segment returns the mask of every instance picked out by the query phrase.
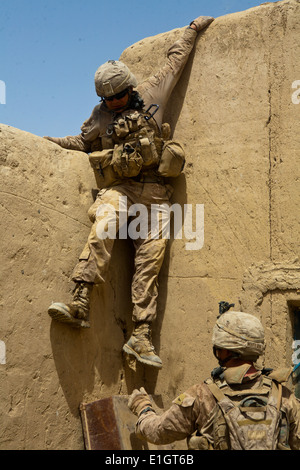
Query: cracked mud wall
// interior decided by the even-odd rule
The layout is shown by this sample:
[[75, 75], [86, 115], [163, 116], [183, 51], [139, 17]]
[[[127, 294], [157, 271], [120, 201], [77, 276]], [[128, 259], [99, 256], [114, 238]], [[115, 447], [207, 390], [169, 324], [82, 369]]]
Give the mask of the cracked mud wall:
[[[210, 336], [216, 316], [218, 300], [229, 300], [242, 308], [260, 316], [266, 329], [268, 344], [265, 361], [273, 367], [291, 364], [292, 330], [291, 305], [299, 305], [299, 212], [300, 140], [299, 129], [300, 107], [292, 101], [293, 85], [300, 75], [299, 53], [300, 45], [300, 1], [280, 1], [217, 19], [198, 39], [194, 53], [170, 102], [166, 118], [173, 124], [175, 137], [184, 143], [189, 155], [184, 178], [176, 182], [174, 201], [205, 205], [205, 247], [198, 252], [187, 252], [177, 239], [171, 245], [168, 266], [168, 291], [162, 328], [169, 332], [169, 340], [165, 345], [161, 337], [161, 350], [176, 373], [167, 383], [162, 373], [157, 380], [165, 381], [163, 388], [171, 394], [182, 382], [188, 384], [210, 372], [213, 362], [211, 351]], [[123, 55], [140, 79], [147, 76], [152, 64], [148, 54], [142, 52], [152, 48], [158, 57], [181, 31], [176, 30], [156, 38], [151, 38], [124, 51]], [[269, 287], [262, 295], [261, 303], [256, 303], [256, 285], [260, 282], [249, 275], [249, 271], [263, 272]], [[280, 279], [290, 275], [294, 282], [281, 283]], [[184, 344], [185, 348], [178, 353], [178, 344]], [[283, 298], [280, 303], [277, 298], [277, 291]], [[189, 345], [186, 341], [187, 337], [193, 338]]]
[[[300, 79], [300, 1], [292, 0], [263, 5], [247, 11], [218, 18], [207, 30], [200, 34], [193, 53], [170, 101], [165, 120], [171, 122], [175, 138], [183, 143], [187, 152], [187, 162], [184, 174], [174, 184], [173, 202], [192, 205], [205, 204], [204, 247], [198, 251], [185, 250], [186, 240], [171, 240], [160, 278], [160, 294], [158, 318], [154, 326], [153, 341], [163, 362], [163, 369], [158, 373], [138, 365], [135, 373], [129, 368], [121, 353], [123, 342], [131, 333], [130, 273], [133, 269], [130, 243], [118, 241], [112, 261], [112, 267], [107, 284], [94, 292], [90, 331], [75, 331], [51, 321], [47, 309], [52, 300], [63, 301], [70, 298], [72, 288], [69, 278], [89, 232], [87, 210], [93, 199], [94, 178], [85, 154], [65, 150], [36, 136], [2, 125], [0, 135], [2, 246], [0, 338], [1, 417], [0, 449], [84, 449], [79, 411], [79, 403], [131, 392], [134, 387], [144, 386], [150, 393], [161, 394], [167, 407], [175, 396], [197, 381], [206, 377], [215, 365], [211, 345], [211, 334], [220, 300], [227, 300], [261, 317], [266, 329], [268, 343], [266, 365], [270, 367], [290, 365], [292, 332], [290, 305], [299, 305], [299, 175], [299, 128], [300, 106], [292, 103], [293, 82]], [[121, 57], [141, 81], [163, 63], [167, 49], [182, 32], [177, 29], [142, 41], [125, 50]]]

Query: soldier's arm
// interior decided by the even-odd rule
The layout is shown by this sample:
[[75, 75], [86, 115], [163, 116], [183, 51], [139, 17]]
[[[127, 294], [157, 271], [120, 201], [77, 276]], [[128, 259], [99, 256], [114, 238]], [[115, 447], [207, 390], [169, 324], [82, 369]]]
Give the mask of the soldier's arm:
[[88, 153], [92, 151], [94, 142], [99, 138], [100, 108], [100, 104], [94, 108], [92, 113], [90, 117], [85, 121], [81, 127], [81, 133], [77, 135], [73, 136], [59, 137], [51, 137], [45, 136], [44, 138], [59, 145], [60, 146], [66, 149], [81, 151]]
[[181, 38], [174, 43], [169, 49], [167, 53], [167, 60], [164, 66], [156, 73], [138, 86], [138, 90], [143, 97], [146, 107], [154, 103], [160, 105], [159, 113], [156, 114], [156, 119], [159, 125], [161, 124], [162, 114], [169, 98], [183, 71], [191, 52], [193, 49], [197, 35], [201, 30], [210, 24], [214, 19], [210, 17], [199, 17], [191, 23], [189, 27], [185, 29]]
[[172, 442], [184, 439], [190, 435], [195, 431], [194, 427], [195, 421], [193, 418], [193, 411], [192, 406], [186, 407], [181, 407], [175, 404], [171, 406], [172, 407], [161, 415], [156, 414], [154, 411], [148, 411], [145, 413], [141, 414], [137, 422], [136, 429], [136, 434], [140, 437], [151, 443], [158, 445], [162, 445], [172, 443]]
[[300, 400], [293, 394], [291, 394], [286, 405], [288, 411], [289, 427], [289, 444], [292, 450], [300, 450]]
[[153, 410], [140, 413], [137, 423], [136, 428], [137, 435], [154, 444], [168, 444], [175, 441], [182, 440], [190, 436], [197, 430], [202, 428], [215, 405], [215, 401], [212, 395], [208, 389], [204, 384], [199, 384], [193, 386], [186, 392], [177, 397], [173, 402], [172, 406], [165, 412], [161, 415], [156, 414]]
[[79, 135], [75, 136], [57, 137], [53, 137], [45, 136], [44, 138], [66, 149], [81, 151], [88, 153], [90, 152], [90, 144], [89, 142], [85, 142], [80, 133]]

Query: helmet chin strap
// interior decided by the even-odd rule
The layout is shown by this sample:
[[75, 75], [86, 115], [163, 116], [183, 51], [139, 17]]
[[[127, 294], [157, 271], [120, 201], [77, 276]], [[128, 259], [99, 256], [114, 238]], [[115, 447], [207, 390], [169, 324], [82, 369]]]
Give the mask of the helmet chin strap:
[[232, 359], [237, 357], [239, 356], [232, 355], [230, 356], [229, 356], [225, 359], [224, 360], [218, 359], [218, 362], [221, 367], [225, 367], [228, 362]]

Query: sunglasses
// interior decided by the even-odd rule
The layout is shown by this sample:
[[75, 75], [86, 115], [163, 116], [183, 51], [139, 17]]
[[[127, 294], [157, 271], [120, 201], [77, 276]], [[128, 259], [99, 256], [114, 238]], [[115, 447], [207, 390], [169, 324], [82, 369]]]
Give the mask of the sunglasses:
[[119, 93], [109, 97], [102, 97], [102, 101], [108, 101], [119, 100], [126, 96], [126, 93], [127, 95], [129, 91], [127, 88]]

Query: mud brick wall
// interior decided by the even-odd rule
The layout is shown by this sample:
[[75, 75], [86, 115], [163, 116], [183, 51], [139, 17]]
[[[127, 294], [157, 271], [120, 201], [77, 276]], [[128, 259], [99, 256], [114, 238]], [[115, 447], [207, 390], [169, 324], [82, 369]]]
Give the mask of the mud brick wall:
[[[204, 206], [204, 246], [199, 250], [186, 250], [186, 239], [171, 239], [160, 279], [159, 316], [154, 326], [153, 341], [163, 362], [163, 369], [159, 372], [139, 366], [133, 372], [120, 352], [131, 331], [130, 277], [133, 269], [132, 248], [126, 240], [116, 242], [109, 278], [106, 284], [93, 293], [90, 330], [78, 331], [52, 322], [46, 311], [52, 301], [65, 301], [71, 298], [70, 275], [88, 235], [90, 222], [86, 213], [93, 200], [94, 178], [86, 154], [63, 149], [38, 137], [5, 125], [0, 126], [1, 215], [0, 410], [1, 418], [0, 449], [84, 449], [79, 409], [80, 403], [132, 392], [133, 388], [144, 386], [150, 394], [162, 395], [166, 407], [174, 397], [197, 381], [207, 377], [216, 363], [212, 354], [211, 333], [218, 311], [218, 301], [225, 300], [260, 317], [265, 327], [267, 339], [266, 367], [291, 365], [293, 332], [293, 311], [300, 306], [299, 221], [300, 193], [299, 189], [300, 105], [293, 98], [293, 84], [300, 79], [300, 3], [296, 0], [273, 3], [219, 18], [197, 38], [195, 49], [170, 100], [165, 118], [172, 126], [175, 138], [184, 144], [187, 154], [186, 172], [174, 183], [173, 203]], [[141, 81], [164, 62], [167, 49], [181, 33], [180, 28], [144, 40], [126, 49], [121, 57]]]

